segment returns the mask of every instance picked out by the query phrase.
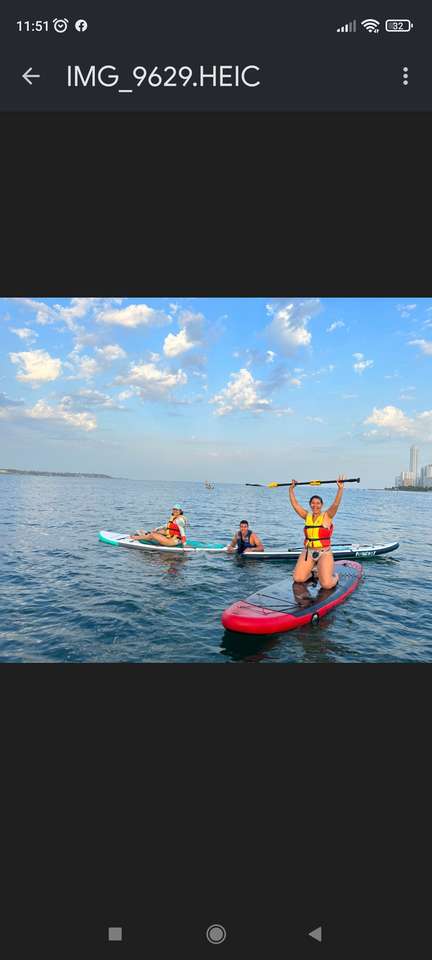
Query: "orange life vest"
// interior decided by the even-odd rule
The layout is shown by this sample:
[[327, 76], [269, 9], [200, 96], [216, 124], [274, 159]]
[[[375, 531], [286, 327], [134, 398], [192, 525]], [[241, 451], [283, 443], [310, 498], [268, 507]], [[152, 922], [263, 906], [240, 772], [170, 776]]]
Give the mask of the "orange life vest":
[[179, 527], [175, 521], [171, 517], [167, 525], [168, 536], [175, 537], [181, 539], [182, 535]]
[[181, 514], [182, 523], [180, 527], [175, 518], [171, 515], [167, 523], [165, 530], [167, 536], [172, 537], [179, 539], [182, 543], [186, 543], [186, 538], [184, 529], [185, 519]]

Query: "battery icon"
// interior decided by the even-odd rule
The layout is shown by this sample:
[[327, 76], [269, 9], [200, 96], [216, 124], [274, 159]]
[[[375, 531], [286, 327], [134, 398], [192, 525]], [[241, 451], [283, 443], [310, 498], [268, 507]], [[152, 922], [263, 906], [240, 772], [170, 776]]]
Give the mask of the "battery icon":
[[389, 19], [385, 21], [385, 28], [387, 32], [409, 32], [413, 27], [413, 23], [408, 19]]

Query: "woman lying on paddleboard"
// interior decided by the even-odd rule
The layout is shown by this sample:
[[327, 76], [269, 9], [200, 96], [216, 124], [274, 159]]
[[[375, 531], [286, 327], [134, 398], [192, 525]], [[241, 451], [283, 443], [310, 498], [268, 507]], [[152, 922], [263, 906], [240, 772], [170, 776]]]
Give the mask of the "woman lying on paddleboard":
[[293, 573], [293, 579], [295, 583], [303, 583], [307, 581], [315, 570], [321, 586], [326, 589], [333, 588], [338, 582], [338, 577], [334, 572], [334, 559], [331, 550], [331, 538], [333, 531], [333, 525], [332, 520], [338, 510], [342, 497], [344, 485], [344, 477], [340, 476], [337, 481], [338, 491], [332, 505], [324, 511], [323, 500], [319, 495], [314, 495], [309, 499], [310, 512], [302, 507], [297, 500], [294, 491], [296, 481], [292, 480], [289, 490], [290, 501], [293, 508], [300, 517], [305, 521], [304, 534], [304, 549], [298, 560]]
[[148, 531], [140, 530], [136, 533], [130, 535], [130, 539], [135, 540], [155, 542], [163, 546], [184, 546], [186, 543], [186, 529], [185, 531], [186, 520], [183, 515], [183, 511], [180, 505], [176, 504], [172, 509], [171, 515], [165, 526]]

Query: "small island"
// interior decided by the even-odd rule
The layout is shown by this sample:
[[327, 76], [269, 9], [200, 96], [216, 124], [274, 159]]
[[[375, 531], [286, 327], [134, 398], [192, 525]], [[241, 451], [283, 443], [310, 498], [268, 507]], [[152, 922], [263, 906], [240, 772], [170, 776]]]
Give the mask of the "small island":
[[7, 475], [25, 475], [49, 477], [68, 477], [100, 479], [115, 479], [109, 475], [94, 473], [64, 472], [29, 470], [24, 470], [9, 468], [0, 468], [0, 474]]
[[426, 492], [432, 491], [432, 486], [425, 487], [427, 486], [393, 486], [391, 487], [385, 487], [384, 490], [397, 491]]

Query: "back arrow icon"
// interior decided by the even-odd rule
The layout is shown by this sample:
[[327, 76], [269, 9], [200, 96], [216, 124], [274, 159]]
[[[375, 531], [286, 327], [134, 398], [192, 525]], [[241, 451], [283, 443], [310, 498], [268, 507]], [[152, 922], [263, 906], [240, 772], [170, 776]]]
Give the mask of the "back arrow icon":
[[32, 79], [30, 78], [40, 78], [40, 74], [33, 74], [31, 73], [32, 67], [31, 67], [26, 70], [26, 71], [22, 76], [31, 86], [32, 84]]

